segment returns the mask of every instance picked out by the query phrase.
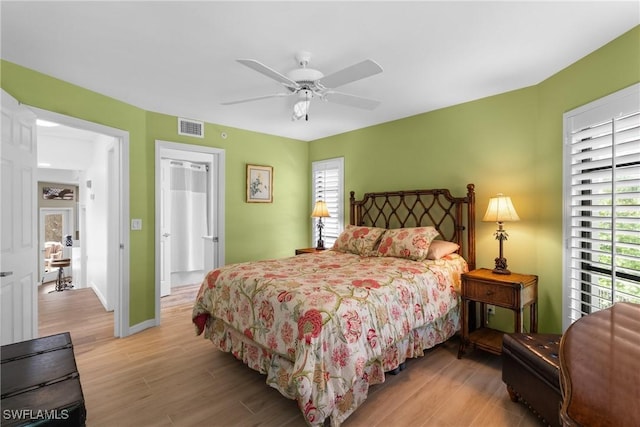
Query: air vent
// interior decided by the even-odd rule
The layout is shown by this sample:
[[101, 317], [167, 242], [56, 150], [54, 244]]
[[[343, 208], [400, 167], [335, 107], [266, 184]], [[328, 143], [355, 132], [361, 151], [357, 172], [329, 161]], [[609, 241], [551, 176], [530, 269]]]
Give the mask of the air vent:
[[183, 135], [204, 138], [204, 123], [199, 121], [191, 120], [182, 118], [178, 118], [178, 134]]

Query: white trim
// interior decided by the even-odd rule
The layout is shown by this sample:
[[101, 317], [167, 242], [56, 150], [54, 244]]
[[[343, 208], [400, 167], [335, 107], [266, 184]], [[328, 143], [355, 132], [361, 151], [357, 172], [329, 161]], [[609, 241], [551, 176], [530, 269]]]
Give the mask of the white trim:
[[93, 291], [96, 296], [102, 305], [106, 309], [108, 305], [107, 299], [105, 295], [102, 292], [94, 283], [92, 283], [88, 285]]
[[157, 326], [156, 323], [155, 319], [150, 319], [145, 321], [144, 321], [135, 325], [133, 325], [129, 327], [129, 332], [131, 335], [153, 327]]
[[211, 174], [212, 188], [215, 184], [217, 199], [212, 201], [215, 212], [214, 216], [215, 226], [217, 231], [218, 245], [216, 265], [221, 266], [225, 265], [225, 150], [217, 148], [159, 140], [155, 140], [155, 147], [155, 325], [161, 325], [161, 310], [160, 306], [161, 290], [160, 282], [161, 274], [161, 256], [160, 252], [161, 232], [161, 175], [162, 157], [169, 157], [183, 160], [198, 161], [202, 154], [211, 156], [213, 174]]
[[129, 168], [129, 132], [115, 128], [31, 106], [29, 107], [38, 118], [59, 123], [65, 125], [107, 135], [118, 139], [120, 144], [120, 178], [120, 216], [119, 220], [120, 242], [122, 246], [120, 253], [120, 275], [116, 289], [116, 299], [117, 303], [114, 309], [114, 337], [125, 337], [131, 334], [129, 323], [130, 293], [130, 249], [129, 220], [130, 210], [129, 195], [130, 191]]

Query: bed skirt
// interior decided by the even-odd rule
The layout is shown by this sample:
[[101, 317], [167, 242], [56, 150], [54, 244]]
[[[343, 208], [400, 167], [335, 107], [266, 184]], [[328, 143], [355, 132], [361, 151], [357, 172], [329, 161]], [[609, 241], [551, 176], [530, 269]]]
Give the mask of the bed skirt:
[[337, 427], [367, 399], [369, 386], [385, 382], [385, 372], [394, 371], [409, 358], [423, 357], [425, 351], [451, 338], [460, 328], [459, 304], [441, 318], [415, 329], [403, 339], [386, 348], [381, 359], [366, 361], [358, 372], [359, 376], [350, 387], [350, 392], [343, 396], [335, 396], [334, 402], [316, 402], [311, 392], [313, 382], [316, 387], [330, 388], [332, 379], [317, 370], [302, 377], [298, 374], [295, 381], [291, 380], [293, 371], [299, 369], [293, 360], [295, 355], [286, 355], [274, 353], [270, 350], [261, 346], [219, 319], [208, 318], [204, 332], [205, 336], [221, 351], [230, 353], [252, 369], [266, 375], [266, 383], [280, 392], [283, 396], [297, 401], [307, 423], [312, 426], [322, 426], [326, 418], [330, 418], [332, 427]]

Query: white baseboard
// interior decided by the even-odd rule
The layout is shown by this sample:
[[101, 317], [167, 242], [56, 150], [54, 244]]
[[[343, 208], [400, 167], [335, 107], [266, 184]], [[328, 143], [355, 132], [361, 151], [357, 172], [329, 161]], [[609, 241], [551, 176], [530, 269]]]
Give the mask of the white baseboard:
[[[149, 319], [138, 324], [131, 326], [123, 328], [123, 334], [122, 338], [142, 331], [146, 329], [154, 327], [158, 325], [154, 319]], [[97, 297], [105, 309], [105, 310], [109, 311], [106, 304], [106, 298], [92, 282], [89, 286], [94, 292]]]
[[143, 331], [143, 330], [157, 326], [156, 323], [155, 319], [150, 319], [129, 327], [129, 335], [130, 335]]
[[111, 311], [109, 310], [108, 309], [107, 302], [106, 298], [95, 285], [96, 284], [92, 283], [88, 286], [94, 291], [95, 296], [96, 295], [106, 311]]

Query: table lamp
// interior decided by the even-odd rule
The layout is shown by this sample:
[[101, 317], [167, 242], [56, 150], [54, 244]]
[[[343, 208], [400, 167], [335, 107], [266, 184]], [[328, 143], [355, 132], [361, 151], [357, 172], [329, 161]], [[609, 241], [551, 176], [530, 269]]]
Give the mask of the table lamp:
[[322, 230], [324, 226], [323, 221], [322, 223], [322, 218], [326, 217], [330, 217], [327, 207], [326, 202], [321, 200], [317, 200], [315, 204], [311, 217], [318, 218], [318, 222], [317, 226], [319, 233], [319, 238], [317, 242], [317, 246], [316, 249], [324, 249], [324, 242], [322, 238]]
[[499, 240], [499, 257], [495, 258], [495, 267], [492, 273], [508, 275], [512, 273], [507, 268], [507, 261], [503, 254], [503, 241], [507, 239], [508, 235], [503, 227], [503, 222], [514, 221], [519, 221], [520, 219], [515, 209], [509, 196], [499, 193], [494, 197], [490, 198], [488, 207], [482, 221], [487, 222], [495, 222], [499, 225], [495, 233], [496, 239]]

